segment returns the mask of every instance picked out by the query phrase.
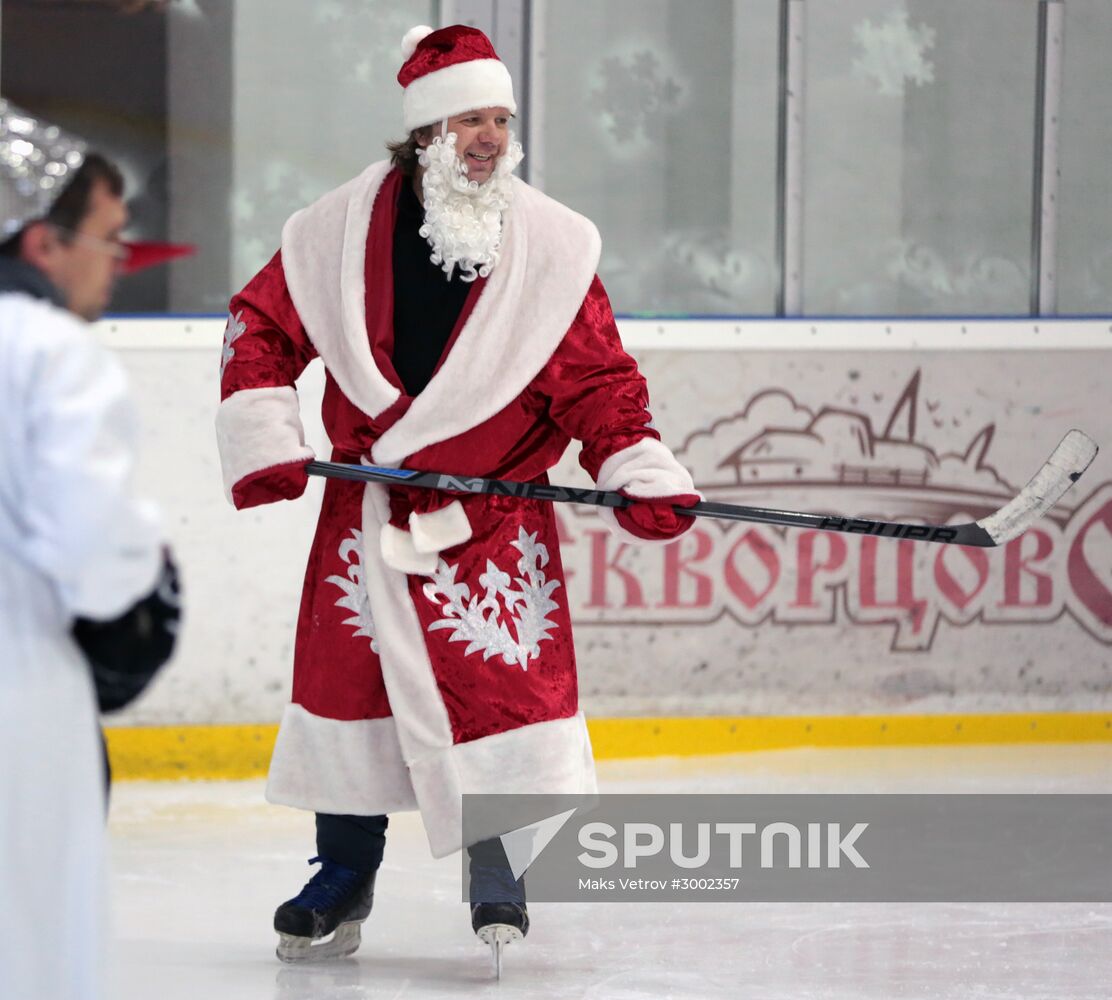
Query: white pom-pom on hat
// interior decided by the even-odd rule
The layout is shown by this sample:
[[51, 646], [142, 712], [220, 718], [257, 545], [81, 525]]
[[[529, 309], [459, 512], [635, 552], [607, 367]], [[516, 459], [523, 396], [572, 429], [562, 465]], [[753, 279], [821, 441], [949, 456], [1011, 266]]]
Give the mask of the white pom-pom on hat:
[[419, 25], [410, 29], [404, 36], [402, 40], [401, 47], [403, 59], [408, 60], [415, 51], [418, 44], [426, 37], [434, 31], [432, 27], [425, 25]]

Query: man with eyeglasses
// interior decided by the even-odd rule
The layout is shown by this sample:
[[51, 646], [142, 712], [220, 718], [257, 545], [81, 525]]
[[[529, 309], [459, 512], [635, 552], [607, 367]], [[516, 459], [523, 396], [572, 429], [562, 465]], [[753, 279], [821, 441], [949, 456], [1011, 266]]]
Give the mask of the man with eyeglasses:
[[[123, 199], [123, 180], [115, 167], [99, 155], [90, 154], [44, 217], [24, 226], [0, 248], [7, 274], [5, 288], [17, 282], [16, 275], [22, 272], [32, 283], [51, 293], [46, 296], [85, 321], [95, 321], [107, 307], [116, 281], [129, 254], [119, 237], [129, 218]], [[38, 275], [26, 274], [32, 268]]]
[[95, 339], [88, 325], [107, 307], [115, 279], [137, 253], [158, 257], [119, 240], [128, 218], [119, 170], [75, 138], [0, 99], [0, 411], [0, 808], [0, 996], [41, 1000], [89, 1000], [102, 996], [105, 766], [96, 713], [121, 708], [140, 693], [173, 650], [178, 613], [177, 578], [153, 507], [131, 490], [138, 428], [123, 368]]

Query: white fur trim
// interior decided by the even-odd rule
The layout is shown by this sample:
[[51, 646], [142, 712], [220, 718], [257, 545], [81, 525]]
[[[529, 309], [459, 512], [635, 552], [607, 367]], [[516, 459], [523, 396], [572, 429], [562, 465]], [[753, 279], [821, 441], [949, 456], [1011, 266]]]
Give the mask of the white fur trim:
[[[600, 466], [596, 488], [609, 491], [624, 491], [631, 496], [649, 499], [684, 494], [699, 494], [687, 469], [681, 465], [667, 446], [653, 438], [645, 438], [635, 444], [612, 454]], [[612, 508], [598, 508], [599, 515], [612, 534], [622, 541], [639, 545], [660, 546], [670, 544], [672, 539], [643, 539], [626, 530], [618, 521]]]
[[[449, 718], [430, 663], [425, 636], [412, 601], [406, 577], [389, 569], [374, 546], [368, 546], [364, 560], [365, 580], [378, 627], [384, 681], [396, 723], [399, 739], [434, 856], [441, 857], [461, 848], [460, 807], [462, 794], [536, 792], [589, 794], [595, 791], [595, 776], [584, 716], [538, 723], [463, 744], [454, 744]], [[377, 484], [366, 484], [362, 511], [364, 536], [369, 537], [382, 526], [381, 514], [386, 510], [386, 488]]]
[[[592, 795], [598, 792], [592, 752], [584, 715], [580, 712], [568, 718], [536, 723], [455, 746], [410, 765], [410, 775], [420, 807], [432, 855], [438, 859], [461, 849], [462, 843], [462, 795], [467, 794], [547, 794]], [[509, 831], [491, 829], [477, 840]]]
[[[374, 530], [378, 525], [385, 526], [391, 518], [388, 487], [380, 485], [374, 489], [364, 490], [362, 517], [364, 524], [364, 538], [374, 537]], [[371, 514], [374, 518], [373, 527], [368, 519]], [[361, 460], [362, 464], [369, 464], [364, 456]]]
[[506, 107], [512, 115], [517, 110], [511, 77], [504, 63], [497, 59], [481, 59], [457, 63], [426, 74], [412, 81], [403, 91], [403, 124], [406, 132], [473, 110], [500, 107]]
[[409, 517], [410, 532], [415, 550], [420, 553], [436, 553], [467, 541], [472, 537], [472, 528], [462, 503], [457, 499], [440, 509], [424, 513], [412, 512]]
[[220, 403], [216, 418], [216, 428], [226, 496], [231, 501], [233, 487], [246, 476], [259, 471], [296, 461], [311, 461], [315, 456], [313, 450], [306, 445], [304, 432], [299, 416], [297, 393], [291, 385], [240, 390]]
[[601, 490], [616, 491], [625, 490], [629, 495], [645, 499], [696, 493], [690, 473], [675, 457], [668, 447], [655, 438], [644, 438], [635, 444], [612, 454], [600, 465], [596, 487]]
[[[410, 595], [406, 575], [390, 568], [375, 545], [365, 545], [364, 560], [365, 580], [378, 631], [383, 677], [394, 716], [398, 721], [399, 738], [405, 759], [411, 761], [452, 745], [452, 732], [446, 709], [434, 678], [423, 631]], [[388, 508], [387, 487], [368, 483], [364, 489], [362, 512], [364, 538], [372, 538], [385, 526], [384, 516]]]
[[[373, 464], [395, 467], [416, 450], [466, 432], [500, 411], [521, 394], [553, 354], [581, 307], [597, 268], [602, 242], [593, 223], [514, 177], [514, 200], [505, 220], [501, 258], [444, 364], [402, 417], [373, 445]], [[290, 218], [283, 230], [283, 265], [291, 296], [313, 345], [347, 398], [365, 413], [376, 417], [400, 396], [374, 365], [366, 328], [364, 269], [366, 239], [374, 198], [390, 167], [385, 160]]]
[[435, 572], [438, 560], [437, 551], [423, 552], [416, 548], [411, 533], [398, 528], [390, 524], [383, 524], [380, 534], [380, 549], [382, 557], [390, 568], [403, 573], [426, 575]]
[[[379, 533], [379, 554], [389, 568], [401, 573], [426, 575], [434, 572], [437, 565], [437, 553], [418, 552], [410, 532], [398, 528], [390, 524], [390, 511], [387, 487], [381, 486], [364, 492], [364, 539], [374, 539], [376, 529]], [[369, 521], [373, 514], [373, 524]]]
[[415, 795], [399, 744], [394, 718], [348, 721], [334, 720], [312, 714], [298, 704], [289, 704], [285, 709], [270, 766], [266, 795], [269, 802], [330, 814], [374, 815], [418, 808]]
[[410, 29], [403, 37], [401, 44], [401, 49], [403, 60], [408, 60], [414, 53], [418, 44], [426, 37], [433, 32], [433, 28], [427, 25], [419, 25]]
[[386, 161], [372, 165], [359, 176], [290, 217], [282, 231], [282, 264], [289, 292], [308, 335], [346, 397], [362, 411], [374, 417], [396, 402], [401, 392], [384, 377], [373, 362], [366, 324], [364, 256], [373, 201], [390, 167]]

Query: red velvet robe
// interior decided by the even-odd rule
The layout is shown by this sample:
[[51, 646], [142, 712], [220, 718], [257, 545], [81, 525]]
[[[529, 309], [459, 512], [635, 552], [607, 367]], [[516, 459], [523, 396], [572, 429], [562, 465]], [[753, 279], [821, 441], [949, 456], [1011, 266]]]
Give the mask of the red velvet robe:
[[[583, 441], [582, 463], [601, 488], [633, 488], [646, 497], [691, 492], [691, 480], [651, 428], [645, 382], [621, 345], [609, 303], [596, 274], [599, 239], [592, 223], [519, 181], [504, 222], [502, 256], [489, 279], [476, 283], [434, 377], [418, 397], [407, 398], [392, 367], [391, 245], [399, 176], [383, 162], [291, 218], [283, 232], [282, 251], [232, 300], [223, 356], [218, 434], [228, 495], [239, 508], [301, 495], [311, 451], [304, 444], [293, 383], [307, 364], [319, 355], [328, 369], [323, 415], [335, 460], [541, 482], [573, 438]], [[297, 631], [292, 702], [284, 714], [270, 772], [268, 799], [320, 812], [369, 815], [419, 807], [436, 857], [460, 848], [461, 793], [591, 792], [595, 778], [585, 723], [578, 709], [574, 649], [552, 505], [512, 498], [444, 494], [329, 480], [308, 564]]]

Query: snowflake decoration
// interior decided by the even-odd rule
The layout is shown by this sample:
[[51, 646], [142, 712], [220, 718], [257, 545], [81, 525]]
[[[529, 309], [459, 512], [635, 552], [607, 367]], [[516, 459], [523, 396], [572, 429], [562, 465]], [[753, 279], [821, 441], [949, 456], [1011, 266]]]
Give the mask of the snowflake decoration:
[[[499, 654], [507, 665], [518, 664], [524, 672], [528, 667], [528, 660], [540, 657], [540, 641], [552, 638], [548, 633], [558, 625], [546, 616], [559, 606], [550, 596], [561, 585], [558, 580], [547, 581], [543, 569], [549, 562], [547, 547], [536, 541], [538, 533], [528, 534], [520, 527], [518, 538], [512, 545], [522, 554], [517, 563], [517, 589], [511, 589], [511, 577], [489, 559], [478, 583], [486, 593], [481, 597], [472, 595], [468, 584], [456, 581], [457, 565], [449, 565], [441, 558], [431, 582], [424, 585], [424, 594], [432, 603], [440, 603], [445, 616], [429, 626], [428, 630], [454, 629], [448, 640], [468, 642], [464, 655], [481, 651], [485, 661]], [[515, 626], [512, 635], [503, 615]]]
[[234, 358], [235, 352], [231, 345], [246, 332], [246, 324], [241, 319], [243, 311], [241, 310], [233, 316], [229, 311], [224, 336], [221, 358], [220, 377], [222, 381], [228, 363]]
[[854, 75], [863, 79], [875, 81], [882, 95], [903, 96], [907, 80], [921, 86], [934, 81], [934, 64], [925, 58], [925, 52], [935, 46], [936, 30], [922, 24], [914, 26], [909, 24], [907, 11], [891, 11], [882, 23], [874, 26], [867, 18], [853, 30], [863, 54], [853, 62]]
[[1095, 251], [1083, 269], [1080, 284], [1086, 302], [1100, 303], [1107, 299], [1112, 291], [1112, 243], [1107, 243]]
[[318, 0], [312, 6], [314, 25], [308, 29], [320, 35], [320, 47], [313, 50], [325, 52], [327, 61], [335, 73], [344, 72], [357, 83], [368, 85], [375, 70], [383, 82], [393, 78], [401, 57], [400, 42], [405, 33], [418, 22], [410, 10], [396, 3], [364, 0]]
[[589, 96], [601, 106], [603, 124], [616, 141], [624, 143], [646, 138], [645, 125], [650, 115], [677, 109], [683, 89], [674, 78], [666, 73], [658, 56], [650, 50], [641, 50], [626, 57], [612, 56], [604, 58], [598, 71], [599, 82]]
[[247, 278], [258, 271], [272, 255], [274, 240], [291, 214], [316, 200], [335, 183], [322, 166], [320, 173], [313, 173], [278, 156], [270, 159], [254, 161], [250, 164], [251, 173], [231, 195], [229, 209], [237, 223], [233, 248], [233, 271]]
[[949, 303], [948, 308], [987, 302], [1003, 307], [1021, 297], [1028, 284], [1026, 269], [1020, 263], [999, 255], [970, 256], [949, 262], [935, 248], [907, 241], [894, 241], [886, 267], [888, 275], [932, 301]]
[[345, 15], [344, 5], [334, 0], [319, 0], [314, 6], [314, 13], [318, 22], [323, 23], [335, 24], [343, 20]]
[[375, 654], [379, 651], [374, 620], [366, 587], [361, 559], [363, 536], [361, 531], [353, 528], [349, 530], [352, 537], [343, 539], [338, 551], [340, 557], [348, 566], [346, 577], [337, 575], [328, 576], [325, 581], [333, 584], [344, 591], [344, 596], [335, 602], [335, 606], [352, 611], [354, 616], [344, 620], [343, 624], [358, 626], [352, 637], [365, 636], [371, 639], [371, 649]]
[[663, 241], [664, 263], [668, 273], [686, 284], [706, 292], [725, 303], [751, 300], [757, 290], [768, 287], [770, 280], [770, 267], [757, 254], [736, 245], [725, 231], [701, 228], [674, 231], [666, 235]]

